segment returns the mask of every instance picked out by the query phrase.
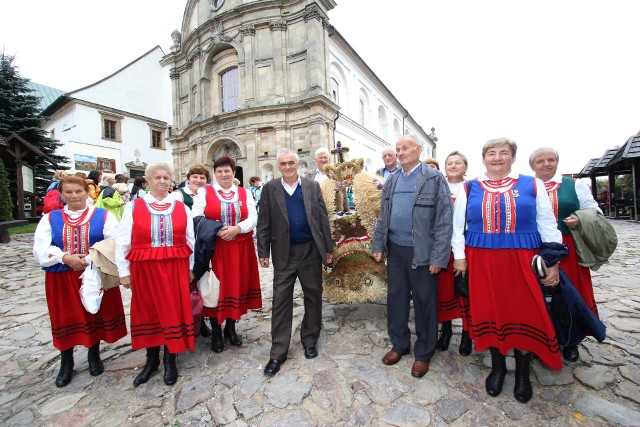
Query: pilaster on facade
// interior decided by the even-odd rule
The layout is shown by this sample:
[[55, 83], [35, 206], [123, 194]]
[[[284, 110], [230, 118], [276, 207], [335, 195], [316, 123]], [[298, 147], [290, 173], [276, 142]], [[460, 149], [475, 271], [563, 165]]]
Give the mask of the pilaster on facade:
[[272, 32], [279, 31], [286, 31], [287, 29], [287, 22], [284, 20], [280, 20], [276, 21], [273, 21], [269, 22], [269, 27]]

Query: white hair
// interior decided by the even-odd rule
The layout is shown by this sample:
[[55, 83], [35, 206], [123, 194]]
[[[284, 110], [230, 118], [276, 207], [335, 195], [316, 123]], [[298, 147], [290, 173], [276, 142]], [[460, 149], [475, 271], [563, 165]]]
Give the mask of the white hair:
[[294, 155], [296, 163], [297, 162], [299, 162], [299, 158], [298, 154], [294, 151], [290, 149], [283, 149], [279, 151], [277, 155], [277, 162], [279, 163], [281, 157], [285, 155], [292, 154]]
[[331, 153], [330, 152], [328, 148], [324, 147], [320, 147], [315, 151], [315, 155], [313, 155], [317, 158], [320, 154], [325, 153], [330, 156]]
[[542, 147], [533, 151], [529, 158], [529, 163], [531, 167], [532, 167], [534, 163], [537, 156], [544, 153], [552, 153], [555, 157], [557, 162], [559, 162], [559, 157], [558, 153], [556, 149], [551, 147]]
[[154, 163], [156, 164], [151, 164], [146, 167], [145, 172], [145, 176], [147, 180], [150, 180], [153, 174], [156, 170], [163, 170], [169, 173], [171, 180], [173, 180], [175, 176], [174, 169], [167, 163]]

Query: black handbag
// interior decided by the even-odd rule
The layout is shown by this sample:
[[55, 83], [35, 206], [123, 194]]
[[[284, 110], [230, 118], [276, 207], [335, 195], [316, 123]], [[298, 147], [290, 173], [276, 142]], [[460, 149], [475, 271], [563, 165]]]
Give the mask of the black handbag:
[[[469, 276], [468, 270], [465, 276], [461, 274], [454, 276], [454, 280], [453, 285], [455, 295], [460, 297], [469, 298], [469, 284], [468, 280]], [[469, 185], [467, 187], [467, 209], [468, 207], [468, 198], [473, 181], [469, 181]], [[466, 238], [467, 215], [468, 215], [465, 211], [465, 221], [464, 234]]]
[[468, 275], [468, 271], [464, 278], [461, 273], [457, 276], [454, 276], [454, 295], [462, 297], [469, 298], [469, 290]]

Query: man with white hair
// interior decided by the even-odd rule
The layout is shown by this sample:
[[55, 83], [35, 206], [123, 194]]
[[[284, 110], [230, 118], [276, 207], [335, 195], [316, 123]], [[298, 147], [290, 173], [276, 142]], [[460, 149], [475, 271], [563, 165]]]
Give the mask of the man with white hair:
[[325, 170], [325, 166], [330, 163], [330, 151], [325, 147], [320, 147], [315, 151], [315, 155], [316, 169], [315, 169], [308, 173], [307, 177], [313, 179], [318, 182], [322, 182], [328, 179]]
[[386, 180], [390, 176], [394, 174], [400, 170], [400, 168], [395, 147], [386, 147], [382, 152], [382, 158], [384, 163], [384, 167], [376, 171], [376, 175], [380, 176]]

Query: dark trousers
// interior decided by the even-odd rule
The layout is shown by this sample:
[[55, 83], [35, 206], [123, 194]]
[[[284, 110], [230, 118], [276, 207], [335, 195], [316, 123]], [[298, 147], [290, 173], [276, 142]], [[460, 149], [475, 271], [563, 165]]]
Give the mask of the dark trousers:
[[388, 318], [387, 325], [389, 336], [395, 352], [403, 353], [411, 348], [411, 335], [408, 325], [410, 305], [410, 299], [414, 301], [415, 327], [417, 338], [414, 348], [415, 360], [429, 361], [434, 353], [436, 348], [438, 328], [437, 314], [438, 306], [438, 290], [437, 275], [429, 274], [429, 266], [423, 266], [412, 269], [413, 247], [401, 246], [388, 241], [388, 255], [387, 259], [388, 279], [387, 312]]
[[272, 336], [272, 345], [269, 358], [284, 361], [287, 357], [292, 331], [293, 303], [293, 294], [296, 278], [299, 278], [304, 295], [304, 303], [305, 311], [301, 327], [301, 342], [306, 347], [315, 346], [320, 333], [322, 317], [322, 258], [314, 242], [291, 245], [287, 264], [285, 268], [281, 270], [274, 268], [273, 291], [272, 324], [271, 330]]

